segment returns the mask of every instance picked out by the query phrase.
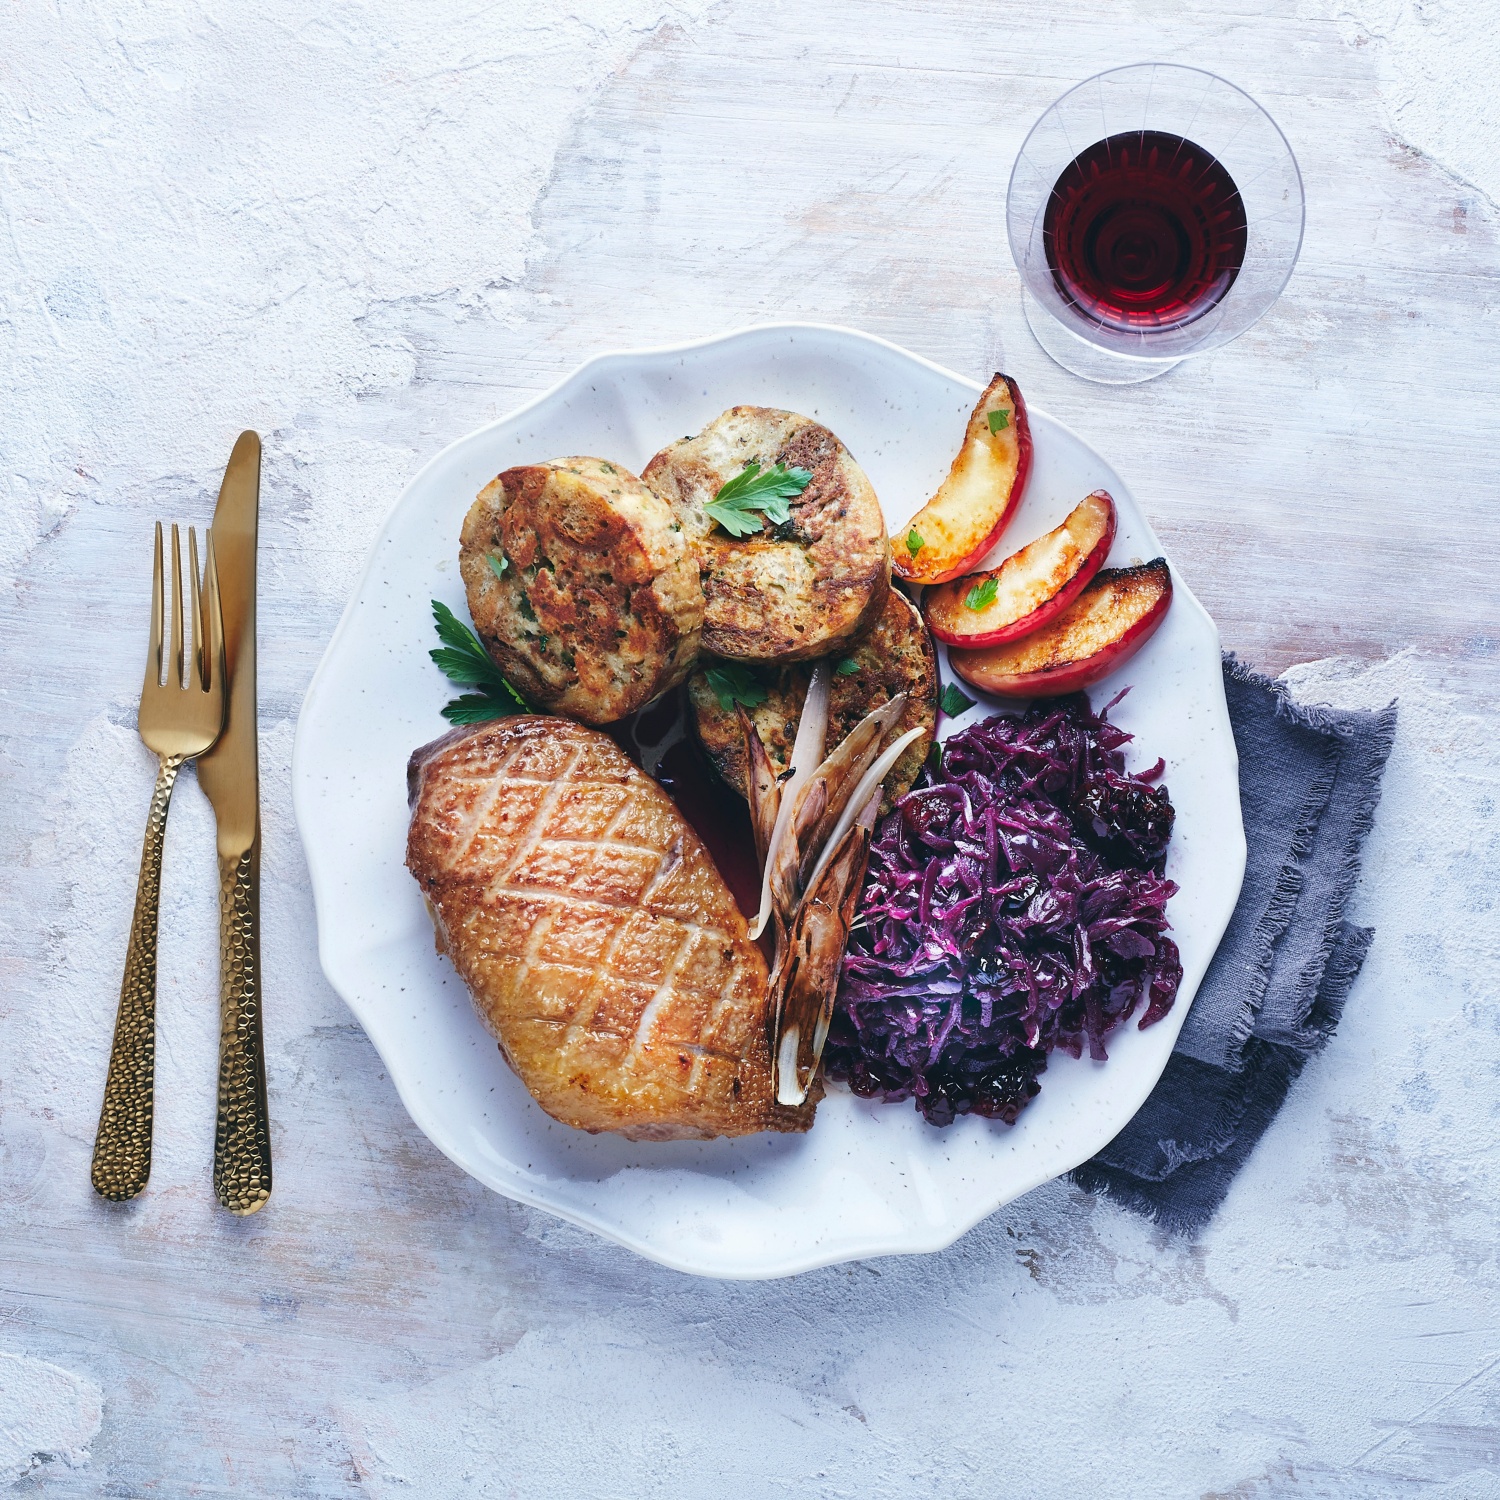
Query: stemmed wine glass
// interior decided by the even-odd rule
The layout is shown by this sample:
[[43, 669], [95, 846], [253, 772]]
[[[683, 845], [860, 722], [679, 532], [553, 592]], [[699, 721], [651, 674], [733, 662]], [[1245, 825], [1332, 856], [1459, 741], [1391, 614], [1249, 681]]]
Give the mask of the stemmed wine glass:
[[1241, 335], [1270, 308], [1288, 281], [1300, 250], [1306, 211], [1300, 174], [1290, 146], [1268, 114], [1243, 91], [1212, 73], [1178, 64], [1147, 63], [1112, 69], [1084, 81], [1059, 98], [1031, 129], [1013, 169], [1007, 200], [1007, 234], [1023, 283], [1023, 301], [1031, 330], [1051, 358], [1085, 379], [1118, 384], [1142, 382]]

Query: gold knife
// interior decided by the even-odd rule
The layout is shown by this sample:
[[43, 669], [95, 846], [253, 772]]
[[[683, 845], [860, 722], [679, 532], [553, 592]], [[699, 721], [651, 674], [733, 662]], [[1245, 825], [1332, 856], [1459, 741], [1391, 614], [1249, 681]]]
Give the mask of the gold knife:
[[252, 1214], [263, 1206], [271, 1193], [272, 1175], [262, 1029], [262, 980], [259, 943], [260, 830], [258, 784], [256, 656], [256, 566], [261, 448], [258, 434], [247, 430], [238, 438], [225, 471], [213, 520], [229, 690], [225, 729], [213, 750], [197, 761], [197, 776], [216, 813], [221, 915], [221, 1039], [213, 1181], [220, 1204], [236, 1214]]

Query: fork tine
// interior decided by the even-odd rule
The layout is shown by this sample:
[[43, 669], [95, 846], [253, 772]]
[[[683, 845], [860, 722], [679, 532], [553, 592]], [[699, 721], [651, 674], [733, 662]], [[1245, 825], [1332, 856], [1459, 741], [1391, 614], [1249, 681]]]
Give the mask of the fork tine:
[[189, 549], [190, 607], [186, 620], [192, 640], [188, 652], [188, 687], [202, 691], [205, 687], [204, 656], [208, 634], [203, 628], [202, 603], [200, 592], [200, 572], [195, 528], [190, 527], [188, 533]]
[[181, 688], [183, 677], [183, 643], [182, 572], [180, 538], [178, 524], [172, 523], [171, 623], [171, 653], [169, 671], [169, 684]]
[[147, 686], [160, 685], [162, 662], [161, 657], [164, 632], [163, 538], [161, 522], [156, 522], [151, 613], [146, 680]]
[[212, 527], [206, 529], [206, 564], [204, 602], [204, 648], [207, 665], [206, 684], [223, 698], [227, 696], [221, 599]]

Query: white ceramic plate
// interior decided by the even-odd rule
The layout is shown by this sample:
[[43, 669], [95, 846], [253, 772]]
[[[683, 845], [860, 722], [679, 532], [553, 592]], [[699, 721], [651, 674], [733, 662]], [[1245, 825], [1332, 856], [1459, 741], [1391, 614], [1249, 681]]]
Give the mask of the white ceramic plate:
[[[1178, 817], [1167, 870], [1183, 889], [1168, 908], [1185, 969], [1178, 1001], [1169, 1017], [1143, 1033], [1130, 1026], [1112, 1040], [1107, 1065], [1054, 1057], [1036, 1098], [1013, 1128], [971, 1116], [942, 1131], [924, 1124], [911, 1104], [883, 1106], [831, 1089], [809, 1134], [656, 1145], [576, 1132], [547, 1118], [504, 1064], [452, 968], [438, 956], [418, 888], [403, 866], [407, 813], [404, 770], [410, 752], [448, 728], [438, 713], [451, 691], [427, 655], [434, 642], [429, 600], [441, 599], [467, 617], [456, 557], [460, 523], [476, 492], [500, 470], [517, 463], [576, 453], [606, 455], [638, 471], [658, 448], [740, 402], [790, 408], [819, 418], [842, 438], [870, 476], [895, 535], [945, 475], [979, 386], [871, 336], [817, 325], [770, 325], [676, 348], [600, 356], [521, 410], [458, 441], [423, 467], [396, 505], [309, 689], [298, 726], [293, 765], [294, 806], [311, 869], [323, 969], [376, 1045], [414, 1121], [449, 1158], [491, 1188], [585, 1226], [671, 1267], [713, 1277], [774, 1277], [853, 1258], [941, 1249], [998, 1207], [1089, 1158], [1128, 1122], [1158, 1078], [1239, 893], [1245, 857], [1235, 754], [1222, 687], [1217, 629], [1179, 576], [1169, 617], [1140, 654], [1091, 693], [1097, 704], [1128, 683], [1134, 688], [1112, 717], [1139, 737], [1130, 764], [1143, 767], [1162, 754]], [[1035, 459], [1026, 497], [1003, 542], [1005, 553], [1051, 528], [1091, 489], [1108, 488], [1120, 508], [1112, 564], [1159, 555], [1161, 548], [1118, 473], [1066, 427], [1032, 407]], [[944, 734], [980, 717], [982, 706], [944, 725]]]

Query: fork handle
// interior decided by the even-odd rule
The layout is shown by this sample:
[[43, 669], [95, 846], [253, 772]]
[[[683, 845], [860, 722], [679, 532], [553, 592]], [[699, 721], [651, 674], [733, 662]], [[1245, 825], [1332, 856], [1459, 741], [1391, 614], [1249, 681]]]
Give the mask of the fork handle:
[[111, 1053], [92, 1162], [91, 1178], [95, 1191], [108, 1200], [123, 1201], [138, 1195], [146, 1184], [151, 1167], [154, 1090], [155, 1017], [159, 891], [164, 837], [172, 792], [185, 756], [159, 756], [159, 767], [146, 828], [137, 892]]
[[263, 1207], [271, 1192], [272, 1172], [264, 1060], [259, 932], [259, 832], [249, 850], [237, 855], [220, 855], [221, 1029], [217, 1117], [213, 1179], [218, 1202], [234, 1214], [249, 1215]]

